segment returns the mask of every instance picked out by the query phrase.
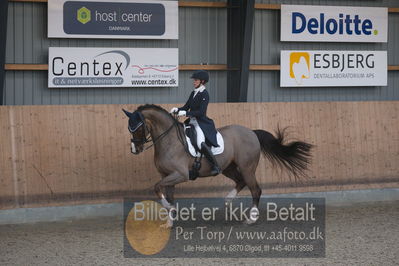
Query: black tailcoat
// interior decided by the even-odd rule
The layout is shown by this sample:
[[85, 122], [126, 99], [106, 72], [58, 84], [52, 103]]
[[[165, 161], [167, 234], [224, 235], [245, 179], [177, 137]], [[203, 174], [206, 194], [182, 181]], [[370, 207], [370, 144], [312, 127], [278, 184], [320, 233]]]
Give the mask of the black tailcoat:
[[206, 139], [212, 144], [212, 146], [218, 147], [216, 135], [217, 133], [213, 120], [207, 117], [206, 114], [209, 101], [209, 93], [205, 88], [201, 93], [200, 91], [194, 96], [194, 91], [190, 94], [189, 98], [186, 103], [183, 107], [178, 108], [180, 112], [180, 110], [185, 110], [188, 117], [194, 117], [197, 119], [198, 123], [204, 134]]

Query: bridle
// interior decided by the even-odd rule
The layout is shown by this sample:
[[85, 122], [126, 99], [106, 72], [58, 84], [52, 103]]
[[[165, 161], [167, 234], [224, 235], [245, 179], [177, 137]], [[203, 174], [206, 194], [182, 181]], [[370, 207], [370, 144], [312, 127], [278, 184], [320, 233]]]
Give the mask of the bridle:
[[[174, 118], [174, 122], [171, 126], [158, 136], [154, 138], [153, 139], [151, 135], [146, 135], [146, 132], [150, 132], [147, 125], [145, 121], [145, 119], [141, 112], [137, 112], [139, 117], [139, 122], [135, 126], [133, 129], [128, 123], [128, 129], [132, 136], [131, 141], [131, 142], [134, 146], [136, 143], [140, 145], [144, 145], [148, 143], [152, 142], [152, 144], [144, 148], [145, 151], [153, 146], [170, 132], [175, 125], [178, 132], [179, 141], [181, 138], [180, 135], [181, 135], [181, 131], [180, 133], [178, 126], [179, 123], [176, 115]], [[134, 133], [139, 130], [140, 129], [142, 130], [142, 134], [144, 137], [136, 139], [133, 139], [133, 133]], [[185, 147], [184, 142], [181, 141], [179, 142], [182, 142]]]
[[[129, 122], [128, 127], [129, 132], [132, 134], [131, 142], [134, 143], [143, 144], [147, 143], [151, 141], [151, 137], [149, 136], [148, 138], [146, 135], [146, 131], [149, 132], [148, 127], [143, 116], [140, 112], [137, 112], [139, 116], [140, 121], [136, 124], [134, 128], [131, 127]], [[145, 138], [133, 139], [133, 133], [134, 133], [140, 129], [141, 129], [144, 137]]]

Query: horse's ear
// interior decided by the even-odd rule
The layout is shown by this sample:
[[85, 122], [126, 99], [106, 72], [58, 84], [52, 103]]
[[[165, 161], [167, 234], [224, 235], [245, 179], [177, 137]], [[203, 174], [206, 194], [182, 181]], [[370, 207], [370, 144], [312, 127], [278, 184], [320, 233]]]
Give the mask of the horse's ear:
[[126, 114], [127, 117], [128, 115], [129, 119], [132, 115], [133, 114], [129, 112], [124, 109], [121, 110]]

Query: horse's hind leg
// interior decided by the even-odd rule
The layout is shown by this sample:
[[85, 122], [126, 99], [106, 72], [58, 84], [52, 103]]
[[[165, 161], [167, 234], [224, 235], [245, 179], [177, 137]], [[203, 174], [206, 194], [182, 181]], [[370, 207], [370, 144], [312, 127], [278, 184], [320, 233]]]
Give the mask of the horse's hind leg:
[[259, 210], [258, 208], [261, 195], [262, 192], [257, 182], [255, 174], [255, 170], [247, 169], [249, 170], [243, 170], [242, 173], [244, 180], [250, 191], [252, 195], [253, 200], [253, 204], [251, 209], [250, 212], [250, 217], [248, 223], [253, 223], [257, 221], [259, 217]]
[[226, 202], [231, 202], [236, 196], [245, 186], [246, 185], [244, 181], [243, 177], [239, 171], [236, 164], [232, 163], [224, 170], [223, 170], [222, 174], [229, 178], [233, 180], [236, 184], [235, 188], [231, 191], [228, 194], [225, 199]]

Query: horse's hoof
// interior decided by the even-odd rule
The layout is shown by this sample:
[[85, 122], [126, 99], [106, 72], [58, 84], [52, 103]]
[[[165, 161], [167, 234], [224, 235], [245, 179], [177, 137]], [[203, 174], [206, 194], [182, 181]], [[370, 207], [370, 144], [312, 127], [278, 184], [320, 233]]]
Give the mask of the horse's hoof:
[[172, 207], [173, 207], [164, 197], [161, 199], [161, 203], [164, 208], [169, 209]]
[[249, 219], [248, 219], [244, 222], [247, 224], [254, 224], [259, 218], [259, 212], [258, 208], [254, 207], [252, 207], [250, 211], [250, 215]]
[[233, 200], [233, 198], [229, 198], [227, 196], [224, 200], [225, 207], [226, 206], [228, 206], [232, 204]]
[[257, 220], [247, 219], [244, 221], [244, 224], [248, 225], [252, 225], [252, 224], [256, 223]]
[[173, 227], [173, 221], [170, 219], [168, 219], [165, 223], [160, 225], [160, 227], [165, 229], [169, 229]]
[[169, 229], [173, 227], [173, 224], [165, 223], [166, 224], [162, 224], [161, 223], [160, 228], [166, 229]]

